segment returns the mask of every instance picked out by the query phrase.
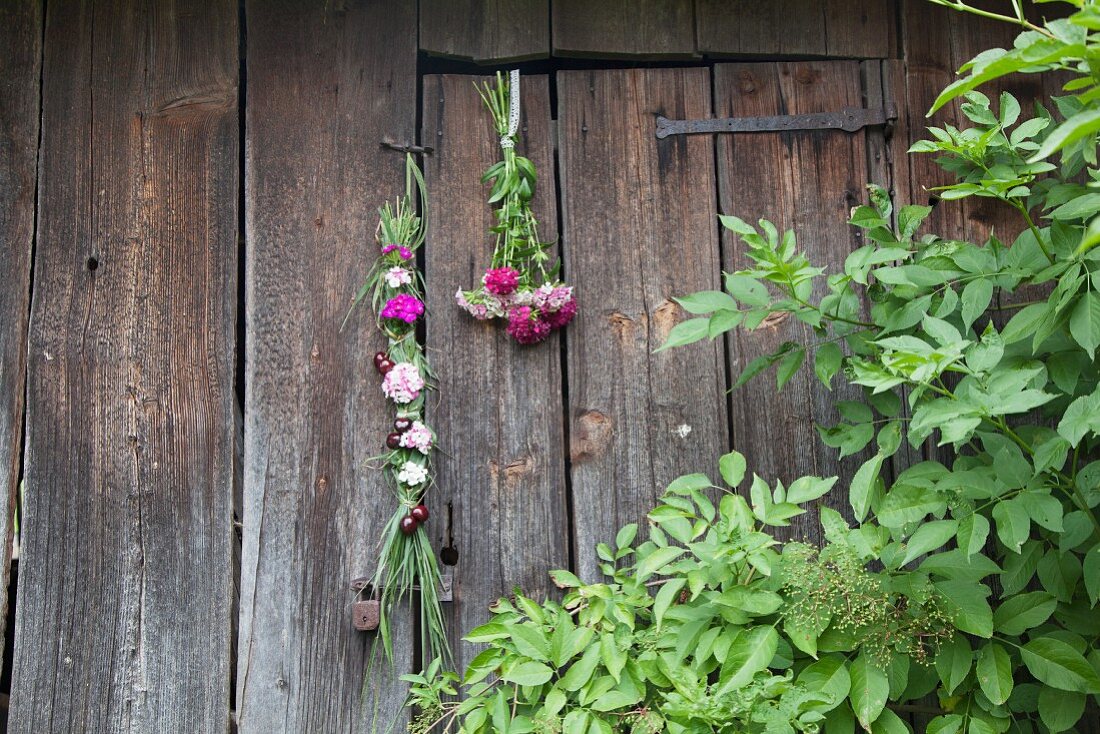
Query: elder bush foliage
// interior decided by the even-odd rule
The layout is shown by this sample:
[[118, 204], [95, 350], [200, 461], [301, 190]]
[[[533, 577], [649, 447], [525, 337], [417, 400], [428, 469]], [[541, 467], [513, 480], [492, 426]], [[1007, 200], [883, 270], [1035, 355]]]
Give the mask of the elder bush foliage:
[[[644, 540], [633, 525], [598, 550], [605, 579], [590, 585], [561, 570], [552, 575], [566, 593], [562, 601], [537, 603], [519, 594], [495, 605], [492, 620], [466, 638], [487, 645], [460, 678], [434, 665], [411, 681], [419, 731], [440, 721], [468, 732], [800, 732], [908, 732], [902, 713], [921, 709], [934, 716], [925, 730], [939, 734], [1067, 731], [1095, 713], [1100, 686], [1100, 519], [1100, 369], [1100, 190], [1095, 146], [1100, 125], [1099, 10], [1079, 1], [1072, 17], [1025, 29], [1011, 50], [990, 50], [972, 61], [936, 105], [961, 96], [966, 128], [934, 128], [911, 152], [933, 155], [957, 180], [936, 192], [944, 200], [986, 196], [1019, 213], [1021, 233], [1012, 241], [963, 242], [920, 231], [928, 206], [895, 207], [884, 189], [870, 187], [870, 204], [853, 209], [850, 223], [864, 231], [866, 244], [848, 256], [842, 272], [826, 272], [798, 249], [794, 233], [727, 215], [720, 220], [742, 240], [751, 266], [725, 276], [725, 290], [696, 293], [679, 300], [694, 317], [675, 327], [666, 348], [756, 326], [780, 312], [807, 324], [810, 340], [788, 343], [745, 366], [738, 385], [774, 367], [779, 390], [799, 369], [812, 369], [825, 390], [842, 380], [862, 388], [864, 400], [840, 405], [841, 423], [819, 429], [822, 440], [844, 457], [874, 447], [847, 487], [835, 488], [836, 478], [803, 477], [786, 486], [747, 476], [745, 458], [735, 452], [722, 458], [720, 500], [705, 474], [676, 479], [652, 513]], [[976, 88], [1006, 73], [1070, 71], [1067, 95], [1025, 117], [1017, 100], [1006, 94], [994, 103]], [[824, 547], [775, 540], [772, 530], [807, 510], [818, 512], [826, 540]], [[933, 457], [896, 472], [889, 465], [904, 440]], [[815, 500], [838, 489], [847, 491], [855, 526]], [[467, 699], [452, 701], [461, 683]]]

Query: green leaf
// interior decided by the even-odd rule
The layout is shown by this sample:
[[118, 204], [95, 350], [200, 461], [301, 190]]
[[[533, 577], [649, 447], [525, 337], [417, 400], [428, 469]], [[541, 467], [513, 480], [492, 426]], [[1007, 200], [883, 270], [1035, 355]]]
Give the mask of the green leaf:
[[991, 638], [993, 630], [993, 615], [987, 599], [991, 592], [987, 586], [964, 580], [935, 581], [934, 586], [941, 596], [949, 613], [958, 629], [983, 638]]
[[744, 456], [738, 452], [734, 451], [722, 456], [719, 461], [719, 469], [725, 483], [730, 487], [735, 488], [741, 483], [744, 478], [746, 470], [746, 461]]
[[921, 520], [928, 514], [940, 511], [946, 507], [946, 501], [933, 490], [920, 486], [903, 485], [897, 486], [885, 496], [877, 513], [879, 522], [888, 528], [897, 528], [909, 523]]
[[1055, 610], [1058, 602], [1054, 596], [1046, 592], [1038, 591], [1011, 596], [1004, 600], [995, 610], [993, 620], [996, 631], [1005, 635], [1016, 636], [1045, 622]]
[[1005, 704], [1012, 692], [1013, 684], [1011, 658], [1001, 645], [995, 642], [990, 642], [983, 646], [977, 655], [976, 672], [980, 688], [995, 705]]
[[984, 516], [977, 513], [971, 513], [960, 522], [958, 536], [958, 546], [968, 557], [980, 552], [987, 540], [990, 528], [989, 522]]
[[739, 218], [731, 215], [718, 215], [720, 223], [726, 228], [741, 236], [757, 234], [755, 228]]
[[1085, 110], [1072, 116], [1053, 130], [1043, 142], [1038, 151], [1027, 162], [1037, 162], [1075, 141], [1100, 130], [1100, 110]]
[[777, 390], [782, 390], [786, 384], [797, 372], [804, 360], [805, 356], [805, 348], [798, 347], [789, 351], [779, 362], [776, 375], [777, 381]]
[[923, 554], [938, 549], [957, 534], [959, 525], [955, 519], [928, 522], [924, 524], [916, 530], [906, 543], [906, 553], [900, 565], [904, 566]]
[[1018, 553], [1024, 542], [1028, 539], [1030, 531], [1030, 518], [1024, 506], [1014, 500], [1003, 500], [994, 505], [992, 515], [996, 523], [998, 536], [1005, 545], [1011, 550]]
[[855, 474], [850, 485], [849, 494], [849, 501], [854, 511], [856, 520], [861, 522], [866, 518], [874, 499], [876, 486], [884, 457], [880, 452], [862, 464]]
[[553, 670], [548, 666], [538, 662], [530, 661], [524, 661], [512, 666], [502, 677], [503, 680], [525, 686], [541, 685], [549, 680], [553, 674]]
[[808, 666], [799, 674], [798, 681], [811, 691], [818, 692], [828, 696], [833, 706], [839, 705], [848, 695], [851, 689], [851, 678], [843, 658], [833, 655], [824, 657]]
[[965, 331], [969, 330], [974, 321], [986, 311], [990, 304], [993, 294], [993, 281], [986, 278], [976, 278], [968, 283], [964, 288], [961, 295], [961, 314]]
[[1083, 563], [1083, 570], [1084, 582], [1091, 606], [1095, 607], [1100, 597], [1100, 545], [1094, 545], [1085, 555]]
[[957, 633], [949, 642], [942, 644], [934, 662], [936, 670], [948, 694], [953, 693], [969, 674], [973, 661], [973, 652], [966, 637]]
[[726, 275], [724, 280], [725, 288], [737, 301], [748, 306], [761, 308], [766, 307], [771, 303], [771, 299], [765, 286], [753, 277], [734, 273]]
[[688, 312], [692, 314], [705, 314], [720, 310], [736, 311], [738, 306], [735, 300], [725, 293], [712, 290], [704, 290], [682, 298], [673, 298], [676, 302]]
[[756, 673], [764, 669], [775, 655], [778, 645], [778, 634], [773, 626], [765, 625], [742, 630], [733, 641], [723, 666], [716, 696], [721, 696], [745, 686], [751, 682]]
[[664, 568], [664, 566], [678, 558], [684, 552], [683, 548], [668, 546], [657, 548], [639, 562], [636, 568], [635, 573], [638, 581], [644, 581], [650, 576]]
[[831, 389], [832, 380], [842, 366], [843, 352], [837, 344], [830, 342], [819, 347], [815, 353], [814, 368], [815, 374], [825, 387]]
[[807, 476], [796, 479], [786, 490], [786, 502], [794, 504], [802, 504], [819, 498], [827, 493], [837, 481], [839, 477], [822, 478]]
[[583, 583], [579, 578], [569, 571], [559, 569], [550, 572], [550, 576], [554, 584], [559, 588], [575, 588], [583, 585]]
[[1065, 410], [1057, 429], [1059, 434], [1068, 441], [1072, 447], [1076, 447], [1088, 433], [1100, 433], [1100, 389], [1091, 394], [1076, 398]]
[[655, 598], [653, 610], [656, 629], [660, 631], [663, 619], [666, 612], [678, 597], [681, 591], [687, 582], [687, 578], [672, 578], [662, 585]]
[[1069, 325], [1070, 333], [1080, 346], [1091, 356], [1095, 356], [1095, 351], [1100, 342], [1100, 293], [1089, 291], [1080, 297], [1070, 316]]
[[1047, 728], [1053, 734], [1071, 729], [1082, 717], [1086, 703], [1086, 696], [1081, 693], [1070, 692], [1045, 687], [1040, 690], [1038, 698], [1038, 710], [1040, 718]]
[[964, 721], [963, 717], [958, 714], [947, 714], [949, 715], [938, 716], [928, 723], [926, 734], [956, 734], [960, 731]]
[[708, 336], [709, 330], [709, 318], [693, 318], [677, 324], [671, 329], [665, 343], [656, 349], [655, 353], [674, 347], [682, 346], [696, 342]]
[[589, 682], [600, 660], [601, 654], [600, 645], [590, 644], [580, 659], [572, 664], [560, 681], [556, 685], [569, 692], [580, 690]]
[[1028, 669], [1035, 678], [1049, 686], [1062, 690], [1083, 693], [1100, 693], [1100, 677], [1084, 657], [1064, 641], [1048, 637], [1040, 637], [1030, 641], [1021, 648], [1021, 656]]
[[885, 672], [870, 661], [867, 655], [860, 655], [850, 666], [851, 683], [850, 700], [857, 719], [864, 728], [870, 730], [872, 724], [881, 714], [885, 707], [889, 692], [889, 683]]

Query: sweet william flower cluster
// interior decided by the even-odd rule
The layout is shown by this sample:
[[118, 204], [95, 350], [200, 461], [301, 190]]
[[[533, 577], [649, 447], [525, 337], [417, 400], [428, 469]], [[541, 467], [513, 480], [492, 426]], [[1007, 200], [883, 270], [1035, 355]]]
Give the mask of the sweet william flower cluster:
[[542, 242], [538, 236], [536, 219], [531, 208], [537, 177], [536, 169], [530, 160], [515, 153], [515, 121], [519, 118], [518, 89], [512, 90], [512, 83], [518, 83], [518, 74], [514, 73], [509, 84], [498, 74], [495, 85], [486, 84], [479, 91], [492, 117], [496, 131], [501, 137], [502, 160], [490, 167], [482, 177], [484, 182], [492, 182], [489, 202], [500, 202], [496, 212], [496, 241], [491, 264], [482, 277], [480, 287], [468, 291], [458, 290], [455, 296], [457, 305], [478, 320], [502, 319], [507, 322], [506, 331], [517, 343], [527, 345], [539, 343], [553, 332], [568, 325], [577, 314], [577, 303], [572, 289], [558, 278], [559, 265], [551, 263], [551, 243]]

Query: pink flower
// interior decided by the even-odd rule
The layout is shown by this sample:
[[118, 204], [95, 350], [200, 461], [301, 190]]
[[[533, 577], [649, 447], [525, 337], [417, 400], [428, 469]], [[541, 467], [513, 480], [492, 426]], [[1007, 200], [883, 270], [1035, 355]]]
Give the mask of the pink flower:
[[400, 294], [388, 300], [381, 312], [381, 318], [397, 319], [409, 324], [415, 323], [418, 317], [424, 313], [424, 305], [417, 297], [407, 294]]
[[483, 278], [483, 284], [488, 292], [498, 296], [505, 296], [509, 295], [515, 291], [519, 284], [519, 272], [513, 268], [509, 267], [505, 267], [487, 270]]
[[504, 307], [500, 299], [479, 291], [465, 292], [459, 289], [455, 295], [455, 300], [458, 306], [469, 313], [477, 320], [485, 320], [504, 315]]
[[563, 328], [570, 323], [576, 314], [577, 310], [577, 304], [575, 299], [570, 299], [563, 304], [558, 310], [548, 313], [544, 313], [543, 317], [553, 330]]
[[403, 362], [395, 365], [385, 375], [382, 385], [382, 390], [388, 398], [399, 404], [406, 404], [415, 400], [419, 395], [425, 384], [424, 380], [416, 366], [411, 363]]
[[419, 421], [414, 421], [410, 427], [403, 433], [401, 434], [400, 445], [406, 448], [414, 448], [424, 454], [428, 454], [432, 446], [432, 434], [430, 429], [423, 423]]
[[385, 273], [385, 279], [389, 287], [395, 289], [412, 282], [412, 274], [406, 269], [399, 266], [394, 266]]
[[511, 309], [508, 316], [509, 322], [506, 330], [519, 344], [535, 344], [545, 339], [551, 330], [551, 325], [541, 318], [539, 312], [528, 306], [519, 306]]
[[413, 256], [412, 250], [402, 245], [391, 243], [383, 246], [381, 250], [381, 255], [387, 255], [397, 250], [399, 257], [403, 260], [410, 260]]

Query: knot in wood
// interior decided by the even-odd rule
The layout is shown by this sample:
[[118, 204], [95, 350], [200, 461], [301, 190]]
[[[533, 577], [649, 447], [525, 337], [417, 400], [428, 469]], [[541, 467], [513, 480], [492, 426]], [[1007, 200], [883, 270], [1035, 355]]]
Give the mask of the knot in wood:
[[571, 459], [576, 462], [596, 457], [604, 453], [611, 444], [613, 432], [613, 423], [610, 417], [596, 410], [591, 410], [582, 414], [577, 420], [572, 436], [570, 450]]

